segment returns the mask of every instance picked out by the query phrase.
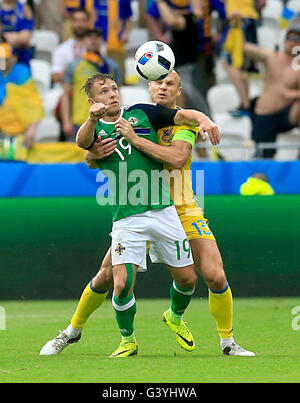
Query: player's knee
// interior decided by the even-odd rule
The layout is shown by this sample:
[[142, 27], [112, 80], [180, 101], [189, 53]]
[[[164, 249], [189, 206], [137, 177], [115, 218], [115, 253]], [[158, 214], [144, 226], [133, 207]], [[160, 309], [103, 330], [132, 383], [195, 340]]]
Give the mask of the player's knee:
[[197, 276], [194, 270], [190, 269], [192, 270], [190, 270], [182, 276], [181, 277], [180, 279], [176, 279], [176, 281], [180, 287], [184, 288], [185, 289], [192, 289], [196, 286], [197, 280]]
[[116, 280], [115, 278], [114, 289], [114, 293], [116, 297], [120, 297], [124, 293], [126, 282], [121, 279]]
[[222, 290], [226, 287], [227, 283], [226, 275], [223, 268], [223, 266], [222, 264], [215, 268], [212, 272], [210, 277], [206, 279], [207, 282], [210, 289], [215, 290]]
[[122, 276], [116, 276], [118, 277], [114, 278], [114, 293], [116, 297], [121, 298], [125, 298], [129, 295], [132, 290], [132, 282], [128, 282], [126, 277]]

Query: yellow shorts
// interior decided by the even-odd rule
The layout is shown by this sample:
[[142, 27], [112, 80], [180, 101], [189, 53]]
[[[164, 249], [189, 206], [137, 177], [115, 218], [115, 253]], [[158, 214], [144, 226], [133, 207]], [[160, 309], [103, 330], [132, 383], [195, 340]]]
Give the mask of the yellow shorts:
[[214, 236], [208, 225], [208, 221], [204, 217], [202, 208], [197, 207], [196, 208], [180, 213], [179, 216], [181, 222], [188, 239], [188, 240], [197, 239], [206, 239], [215, 240]]
[[[178, 215], [183, 227], [189, 241], [195, 239], [203, 239], [216, 240], [213, 234], [208, 225], [208, 220], [204, 218], [203, 210], [198, 207], [182, 212]], [[147, 241], [147, 254], [149, 253], [150, 245]]]

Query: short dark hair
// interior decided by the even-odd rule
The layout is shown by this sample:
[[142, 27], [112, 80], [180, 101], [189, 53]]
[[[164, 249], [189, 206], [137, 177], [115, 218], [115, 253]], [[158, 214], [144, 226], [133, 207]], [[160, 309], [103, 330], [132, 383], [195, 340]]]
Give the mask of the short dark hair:
[[75, 16], [73, 15], [79, 12], [83, 13], [88, 17], [86, 18], [90, 18], [90, 14], [89, 13], [86, 9], [82, 7], [77, 7], [79, 8], [74, 8], [76, 9], [72, 10], [71, 15], [71, 17]]
[[93, 95], [93, 89], [95, 82], [99, 81], [103, 81], [103, 83], [108, 79], [113, 81], [114, 83], [115, 81], [114, 77], [110, 74], [99, 73], [95, 73], [95, 74], [88, 78], [85, 84], [81, 89], [82, 90], [84, 90], [87, 96], [90, 97]]
[[88, 37], [92, 35], [97, 35], [95, 36], [101, 37], [103, 36], [102, 31], [99, 29], [88, 29], [85, 34], [85, 37]]

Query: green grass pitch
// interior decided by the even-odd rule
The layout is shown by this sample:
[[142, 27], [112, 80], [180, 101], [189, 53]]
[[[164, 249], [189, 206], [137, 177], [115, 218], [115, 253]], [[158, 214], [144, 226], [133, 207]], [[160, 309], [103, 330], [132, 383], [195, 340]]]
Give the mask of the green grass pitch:
[[209, 313], [207, 299], [195, 298], [191, 303], [185, 316], [196, 342], [196, 350], [191, 353], [186, 352], [177, 345], [174, 334], [161, 320], [162, 313], [169, 305], [169, 300], [137, 300], [137, 312], [135, 325], [139, 351], [137, 356], [124, 359], [109, 359], [109, 354], [119, 345], [120, 337], [114, 317], [114, 312], [109, 300], [96, 312], [92, 315], [83, 332], [82, 338], [78, 344], [67, 347], [59, 356], [39, 356], [39, 350], [47, 341], [57, 335], [59, 329], [63, 329], [67, 326], [78, 301], [4, 301], [0, 302], [6, 313], [6, 330], [0, 330], [0, 383], [129, 383], [283, 383], [300, 382], [300, 331], [297, 326], [298, 320], [291, 310], [300, 304], [299, 298], [258, 299], [234, 299], [234, 325], [236, 342], [245, 348], [256, 352], [257, 357], [229, 357], [221, 355], [215, 322]]

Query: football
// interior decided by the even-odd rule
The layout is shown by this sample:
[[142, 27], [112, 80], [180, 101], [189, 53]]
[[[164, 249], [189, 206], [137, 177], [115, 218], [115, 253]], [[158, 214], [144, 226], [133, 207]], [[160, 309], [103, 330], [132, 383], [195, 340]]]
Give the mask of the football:
[[135, 66], [136, 70], [141, 77], [147, 80], [152, 81], [156, 81], [164, 79], [169, 73], [173, 70], [175, 62], [175, 57], [173, 52], [169, 45], [159, 41], [148, 41], [141, 45], [137, 50], [135, 54]]

